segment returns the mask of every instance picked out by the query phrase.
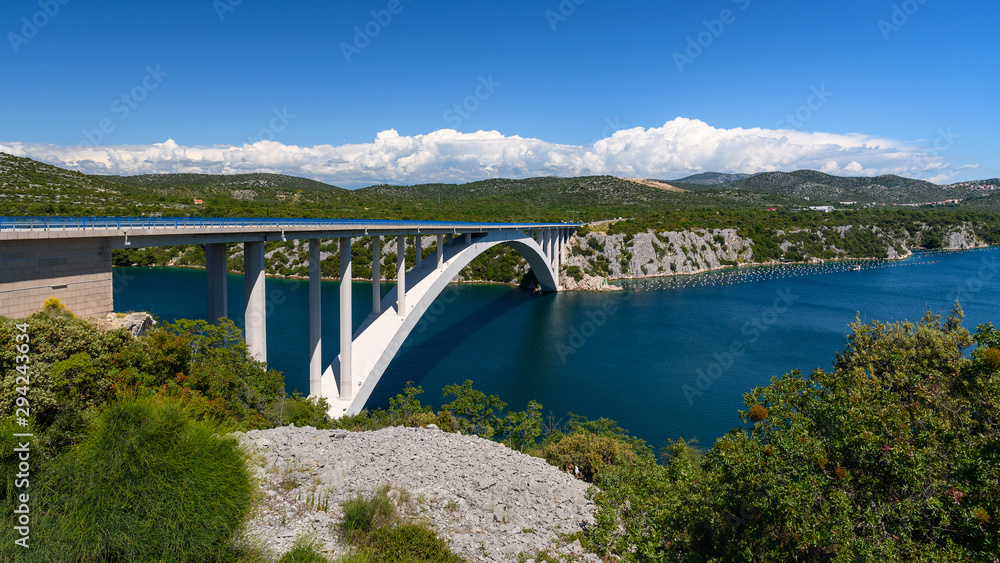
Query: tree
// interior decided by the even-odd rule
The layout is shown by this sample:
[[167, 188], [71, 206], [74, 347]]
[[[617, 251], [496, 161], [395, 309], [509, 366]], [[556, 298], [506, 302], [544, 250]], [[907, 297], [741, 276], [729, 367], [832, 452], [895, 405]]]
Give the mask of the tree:
[[[1000, 548], [1000, 371], [999, 332], [984, 324], [974, 338], [961, 325], [962, 312], [957, 309], [945, 319], [928, 313], [919, 323], [853, 323], [847, 346], [836, 358], [833, 371], [817, 370], [808, 375], [794, 371], [746, 394], [741, 419], [749, 425], [721, 437], [699, 463], [692, 466], [684, 456], [670, 458], [662, 469], [643, 468], [641, 479], [634, 466], [614, 467], [598, 477], [600, 518], [592, 536], [598, 548], [620, 554], [643, 553], [637, 560], [675, 560], [693, 556], [708, 561], [993, 561]], [[979, 346], [968, 359], [961, 352], [975, 341]], [[676, 510], [663, 509], [668, 500]], [[649, 498], [664, 499], [650, 506]]]

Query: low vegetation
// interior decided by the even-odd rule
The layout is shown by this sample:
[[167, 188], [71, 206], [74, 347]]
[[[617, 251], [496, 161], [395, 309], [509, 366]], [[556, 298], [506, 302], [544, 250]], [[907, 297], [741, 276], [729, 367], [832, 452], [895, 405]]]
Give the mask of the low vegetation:
[[[795, 371], [745, 395], [747, 411], [740, 414], [748, 427], [733, 430], [701, 456], [683, 441], [671, 444], [661, 465], [646, 459], [613, 464], [598, 472], [598, 522], [588, 535], [592, 548], [636, 561], [994, 561], [1000, 549], [1000, 361], [1000, 332], [989, 325], [981, 326], [974, 336], [961, 326], [958, 310], [946, 319], [928, 314], [920, 323], [855, 323], [847, 345], [830, 372], [818, 370], [807, 376]], [[961, 351], [974, 342], [978, 345], [967, 358]]]
[[363, 561], [409, 563], [461, 563], [462, 559], [451, 552], [446, 542], [425, 526], [401, 519], [395, 502], [388, 494], [392, 489], [386, 486], [368, 494], [354, 496], [343, 505], [344, 515], [340, 527], [343, 537], [357, 548], [353, 556]]
[[[402, 424], [477, 434], [546, 460], [572, 475], [596, 484], [597, 523], [581, 539], [596, 553], [628, 561], [995, 561], [1000, 543], [1000, 330], [982, 324], [973, 335], [962, 326], [959, 309], [946, 318], [929, 314], [918, 323], [853, 323], [851, 336], [830, 371], [791, 372], [745, 395], [744, 426], [732, 431], [703, 452], [682, 440], [667, 445], [657, 458], [650, 447], [608, 419], [592, 421], [572, 416], [562, 425], [541, 417], [541, 405], [531, 402], [524, 411], [509, 411], [503, 401], [475, 390], [469, 381], [443, 390], [450, 401], [436, 411], [418, 402], [421, 388], [408, 386], [383, 409], [333, 421], [326, 414], [326, 404], [284, 394], [281, 376], [248, 358], [240, 333], [229, 323], [178, 322], [135, 339], [122, 330], [102, 332], [56, 305], [27, 319], [34, 363], [29, 370], [34, 438], [32, 456], [33, 551], [15, 551], [12, 512], [2, 515], [0, 558], [32, 561], [271, 561], [242, 537], [242, 527], [253, 504], [253, 486], [242, 453], [226, 431], [289, 424], [364, 430]], [[341, 530], [355, 550], [342, 561], [459, 561], [431, 530], [400, 520], [388, 489], [348, 501]], [[13, 320], [0, 318], [0, 466], [8, 476], [17, 468], [14, 416], [17, 392]], [[302, 538], [281, 561], [325, 561], [315, 546]], [[6, 479], [2, 490], [5, 506], [15, 506], [13, 479]]]

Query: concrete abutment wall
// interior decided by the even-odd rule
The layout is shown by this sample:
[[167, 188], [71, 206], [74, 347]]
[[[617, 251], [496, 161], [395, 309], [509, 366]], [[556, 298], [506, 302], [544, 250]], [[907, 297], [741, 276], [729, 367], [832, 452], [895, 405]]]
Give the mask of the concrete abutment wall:
[[102, 317], [113, 310], [112, 256], [109, 240], [100, 238], [60, 238], [39, 240], [13, 240], [0, 242], [0, 317], [23, 318], [41, 310], [46, 299], [56, 297], [77, 316], [84, 318]]

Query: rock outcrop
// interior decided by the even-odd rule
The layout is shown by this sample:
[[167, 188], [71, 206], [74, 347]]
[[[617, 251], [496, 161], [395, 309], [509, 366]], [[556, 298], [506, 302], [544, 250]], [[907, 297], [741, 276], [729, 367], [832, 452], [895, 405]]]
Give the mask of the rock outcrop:
[[137, 312], [124, 315], [117, 313], [109, 313], [105, 319], [105, 328], [108, 330], [114, 330], [120, 328], [125, 328], [131, 333], [133, 337], [137, 337], [145, 335], [157, 323], [149, 313], [141, 312]]
[[574, 555], [576, 561], [600, 561], [596, 556], [585, 553], [578, 543], [560, 543], [558, 535], [578, 532], [593, 521], [595, 507], [585, 496], [587, 485], [541, 460], [478, 437], [447, 433], [434, 429], [394, 427], [368, 433], [289, 427], [236, 434], [253, 453], [256, 471], [264, 495], [248, 530], [250, 537], [259, 538], [276, 554], [287, 552], [296, 537], [306, 535], [318, 541], [322, 551], [335, 557], [346, 553], [348, 548], [339, 541], [336, 527], [342, 517], [341, 504], [353, 495], [369, 493], [389, 484], [395, 492], [390, 494], [403, 516], [426, 523], [451, 544], [451, 549], [469, 561], [517, 561], [520, 553], [528, 560], [541, 550]]
[[[909, 249], [919, 247], [928, 227], [924, 226], [912, 232], [904, 230], [888, 232], [876, 226], [847, 225], [820, 229], [776, 230], [771, 237], [780, 252], [763, 257], [755, 249], [755, 241], [739, 235], [736, 229], [651, 232], [641, 232], [632, 236], [592, 231], [570, 237], [563, 273], [563, 287], [567, 289], [599, 290], [607, 288], [607, 280], [693, 274], [739, 265], [777, 262], [780, 258], [795, 262], [818, 262], [829, 259], [872, 258], [902, 259], [912, 254]], [[969, 224], [949, 228], [942, 236], [943, 249], [966, 249], [986, 246]], [[871, 242], [864, 246], [863, 255], [859, 255], [858, 239]], [[848, 251], [850, 237], [854, 237], [854, 251]]]
[[569, 275], [574, 267], [587, 276], [615, 279], [626, 278], [639, 278], [677, 274], [693, 274], [752, 261], [752, 241], [737, 235], [733, 228], [707, 231], [651, 232], [639, 233], [631, 237], [621, 234], [609, 235], [599, 232], [590, 232], [582, 236], [571, 236], [568, 245], [568, 256], [564, 265]]

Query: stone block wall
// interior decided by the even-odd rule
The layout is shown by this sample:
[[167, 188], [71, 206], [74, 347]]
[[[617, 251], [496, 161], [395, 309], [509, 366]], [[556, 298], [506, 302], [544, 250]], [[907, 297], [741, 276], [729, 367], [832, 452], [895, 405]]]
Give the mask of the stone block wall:
[[22, 318], [41, 310], [45, 299], [56, 297], [76, 315], [83, 318], [102, 317], [113, 310], [112, 263], [111, 249], [106, 239], [92, 238], [85, 239], [55, 238], [43, 240], [7, 240], [0, 242], [0, 316]]

